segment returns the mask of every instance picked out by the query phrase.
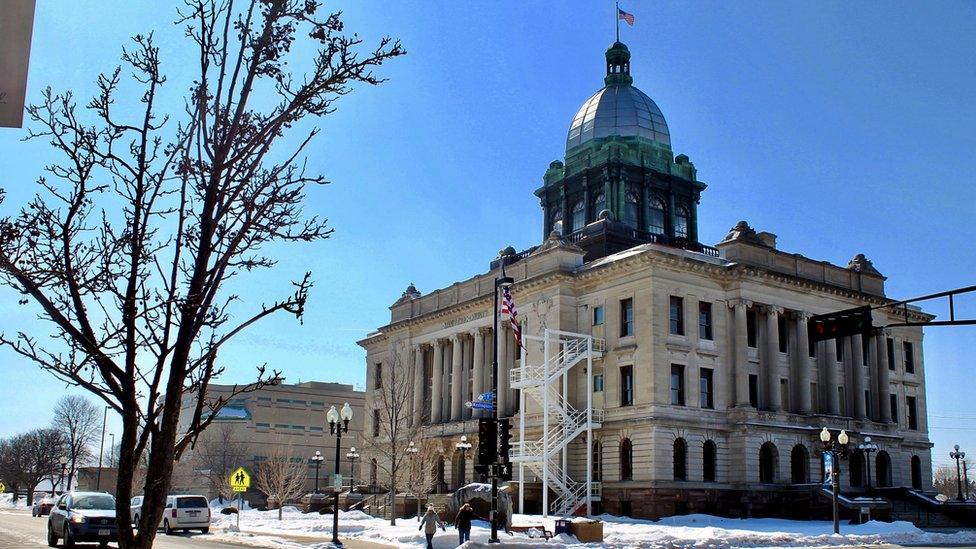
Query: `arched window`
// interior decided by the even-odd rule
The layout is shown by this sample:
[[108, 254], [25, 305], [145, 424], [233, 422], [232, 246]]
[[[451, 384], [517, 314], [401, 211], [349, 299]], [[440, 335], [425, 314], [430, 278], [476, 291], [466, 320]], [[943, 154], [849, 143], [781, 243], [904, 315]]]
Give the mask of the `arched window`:
[[563, 214], [561, 210], [557, 208], [553, 210], [552, 217], [551, 231], [555, 231], [559, 234], [563, 234]]
[[859, 487], [864, 485], [864, 461], [865, 455], [863, 451], [859, 450], [854, 450], [849, 457], [849, 482], [851, 487]]
[[632, 480], [633, 477], [632, 446], [630, 439], [623, 439], [620, 445], [620, 480]]
[[683, 206], [677, 206], [675, 213], [675, 218], [674, 237], [687, 238], [688, 236], [688, 230], [689, 216], [687, 208]]
[[911, 478], [912, 488], [918, 490], [922, 490], [922, 475], [921, 460], [919, 456], [915, 455], [911, 458]]
[[647, 231], [656, 234], [664, 234], [666, 229], [666, 207], [664, 201], [655, 197], [650, 202], [647, 220]]
[[445, 477], [445, 465], [443, 457], [436, 457], [436, 489], [437, 493], [441, 493], [446, 492], [447, 488]]
[[594, 202], [593, 215], [595, 219], [598, 219], [601, 212], [606, 209], [606, 202], [605, 195], [601, 192], [594, 198]]
[[579, 200], [573, 206], [571, 212], [572, 212], [571, 221], [572, 224], [571, 231], [576, 231], [582, 229], [585, 225], [585, 210], [583, 201]]
[[372, 458], [370, 464], [369, 482], [371, 486], [377, 486], [378, 467], [378, 463], [376, 458]]
[[625, 197], [625, 200], [623, 216], [623, 222], [629, 227], [636, 229], [638, 228], [639, 216], [639, 198], [635, 192], [628, 192]]
[[804, 484], [809, 482], [809, 454], [806, 448], [802, 444], [798, 444], [791, 450], [791, 478], [793, 484]]
[[883, 450], [878, 452], [876, 459], [876, 487], [888, 487], [892, 486], [891, 469], [891, 460], [889, 454]]
[[673, 444], [673, 472], [674, 480], [683, 481], [687, 480], [687, 444], [683, 438], [676, 438]]
[[594, 482], [601, 482], [602, 480], [603, 465], [602, 460], [602, 445], [600, 441], [594, 441], [592, 448], [592, 478]]
[[702, 461], [703, 469], [703, 482], [716, 482], [716, 472], [717, 450], [716, 445], [713, 441], [709, 440], [703, 444], [703, 457]]
[[761, 446], [759, 458], [760, 478], [760, 483], [774, 483], [776, 478], [776, 473], [778, 457], [778, 452], [775, 445], [771, 442], [766, 442]]

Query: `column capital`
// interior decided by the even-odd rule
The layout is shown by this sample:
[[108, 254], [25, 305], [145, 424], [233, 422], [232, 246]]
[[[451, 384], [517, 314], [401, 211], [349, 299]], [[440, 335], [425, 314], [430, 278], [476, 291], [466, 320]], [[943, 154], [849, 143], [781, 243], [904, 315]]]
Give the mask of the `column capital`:
[[450, 339], [446, 338], [438, 338], [434, 340], [432, 344], [433, 344], [434, 348], [439, 348], [444, 346], [445, 344], [450, 342]]
[[798, 311], [796, 314], [797, 320], [803, 323], [808, 323], [809, 321], [814, 315], [811, 313], [803, 311]]
[[765, 305], [763, 308], [764, 312], [769, 315], [776, 315], [778, 316], [784, 314], [784, 308], [780, 306], [772, 305]]
[[884, 337], [886, 338], [891, 337], [893, 331], [889, 328], [881, 328], [877, 331], [877, 335], [880, 337]]
[[736, 298], [727, 300], [728, 306], [731, 308], [739, 307], [742, 306], [748, 308], [754, 305], [752, 301], [740, 298]]

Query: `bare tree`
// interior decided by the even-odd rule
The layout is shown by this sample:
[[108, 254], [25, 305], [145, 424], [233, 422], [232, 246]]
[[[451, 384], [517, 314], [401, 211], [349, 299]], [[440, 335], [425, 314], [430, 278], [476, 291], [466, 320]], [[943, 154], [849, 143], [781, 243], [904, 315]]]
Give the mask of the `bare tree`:
[[60, 461], [66, 454], [66, 443], [60, 432], [53, 429], [36, 429], [9, 439], [0, 450], [0, 468], [4, 477], [11, 483], [15, 494], [18, 488], [26, 489], [28, 503], [32, 502], [36, 486], [45, 479], [55, 477], [60, 471]]
[[395, 525], [396, 517], [396, 495], [398, 487], [404, 485], [409, 457], [405, 451], [409, 443], [419, 433], [413, 425], [412, 397], [413, 393], [408, 370], [404, 363], [405, 344], [401, 339], [391, 343], [389, 364], [384, 365], [377, 387], [372, 391], [373, 399], [371, 406], [379, 411], [379, 422], [372, 427], [377, 436], [364, 436], [364, 448], [366, 453], [376, 459], [379, 472], [378, 483], [387, 490], [390, 498], [391, 518], [391, 525]]
[[440, 459], [439, 445], [434, 439], [425, 438], [415, 443], [416, 452], [409, 456], [406, 469], [405, 482], [406, 487], [416, 500], [417, 506], [417, 521], [421, 518], [422, 499], [435, 488], [436, 480], [436, 460]]
[[93, 456], [91, 446], [96, 439], [99, 427], [99, 409], [92, 401], [85, 397], [78, 395], [67, 395], [60, 398], [54, 409], [53, 427], [61, 432], [67, 443], [67, 489], [70, 490], [72, 480], [78, 467], [87, 464]]
[[[177, 87], [188, 90], [184, 112], [164, 112], [158, 97], [167, 82], [153, 35], [139, 35], [122, 53], [122, 66], [97, 78], [98, 93], [80, 108], [72, 92], [45, 91], [40, 103], [27, 108], [32, 128], [27, 138], [48, 140], [63, 157], [39, 179], [40, 193], [14, 217], [0, 220], [0, 280], [23, 294], [23, 304], [34, 304], [51, 332], [0, 335], [0, 342], [68, 383], [85, 388], [119, 414], [123, 425], [117, 487], [117, 515], [122, 549], [151, 548], [170, 485], [174, 464], [230, 397], [281, 380], [279, 373], [257, 363], [257, 380], [210, 402], [206, 397], [208, 384], [224, 370], [218, 363], [219, 350], [237, 334], [278, 311], [301, 319], [312, 283], [309, 272], [286, 288], [268, 288], [282, 297], [246, 314], [224, 287], [227, 281], [277, 263], [266, 249], [272, 244], [319, 241], [332, 233], [324, 221], [303, 215], [306, 188], [327, 183], [321, 176], [307, 173], [302, 157], [318, 130], [313, 128], [289, 143], [278, 144], [304, 120], [329, 115], [353, 85], [383, 82], [372, 71], [378, 65], [404, 53], [398, 41], [383, 37], [373, 49], [364, 49], [362, 39], [344, 32], [340, 13], [319, 14], [316, 0], [185, 0], [177, 18], [197, 52], [177, 64], [193, 67], [193, 80]], [[127, 520], [137, 459], [146, 449], [149, 466], [138, 533]], [[179, 424], [181, 397], [188, 390], [199, 392], [198, 406]], [[297, 41], [315, 42], [311, 58], [296, 58], [292, 46]], [[289, 67], [307, 67], [305, 74], [292, 75]]]
[[216, 429], [212, 428], [198, 441], [193, 450], [193, 458], [196, 469], [207, 472], [211, 494], [216, 494], [221, 500], [234, 498], [228, 480], [233, 471], [243, 463], [248, 453], [248, 447], [241, 439], [241, 434], [233, 422], [222, 422]]
[[285, 503], [303, 494], [306, 486], [308, 466], [303, 457], [296, 454], [290, 444], [283, 444], [279, 442], [272, 446], [271, 454], [259, 465], [255, 480], [255, 488], [267, 496], [269, 505], [276, 505], [278, 509], [278, 519], [282, 520], [282, 508]]

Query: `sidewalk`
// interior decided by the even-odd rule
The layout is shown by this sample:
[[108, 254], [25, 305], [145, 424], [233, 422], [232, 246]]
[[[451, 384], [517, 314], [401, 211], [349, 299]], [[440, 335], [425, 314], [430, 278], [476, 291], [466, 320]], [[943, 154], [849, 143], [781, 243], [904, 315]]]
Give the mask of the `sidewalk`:
[[[273, 537], [308, 545], [319, 545], [331, 542], [331, 534], [324, 536], [308, 536], [279, 533], [274, 533]], [[398, 546], [363, 540], [352, 538], [344, 538], [339, 535], [344, 548], [355, 549], [384, 549]], [[269, 534], [264, 534], [242, 530], [242, 533], [248, 533], [261, 536], [266, 536]]]

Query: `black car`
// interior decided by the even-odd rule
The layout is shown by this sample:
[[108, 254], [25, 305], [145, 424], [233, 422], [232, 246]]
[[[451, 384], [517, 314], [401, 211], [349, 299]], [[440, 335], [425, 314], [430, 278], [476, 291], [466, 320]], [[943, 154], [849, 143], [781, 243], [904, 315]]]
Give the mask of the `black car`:
[[116, 502], [112, 495], [101, 492], [70, 492], [60, 497], [51, 511], [48, 522], [48, 546], [56, 547], [59, 539], [63, 539], [65, 548], [70, 549], [77, 542], [97, 542], [103, 547], [118, 540], [118, 528], [116, 520]]

